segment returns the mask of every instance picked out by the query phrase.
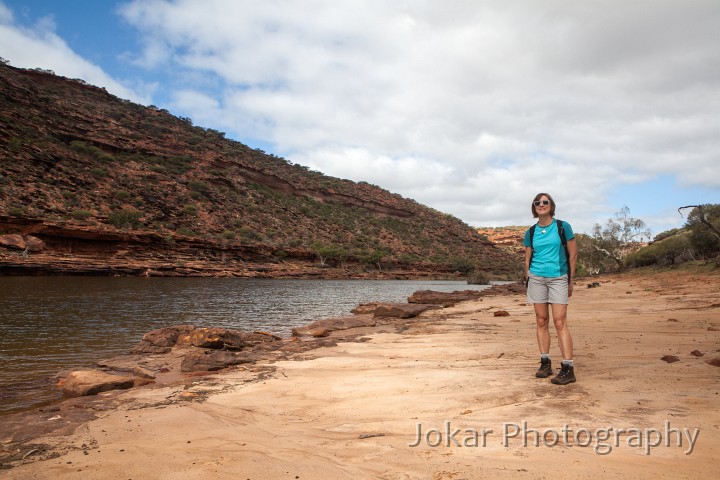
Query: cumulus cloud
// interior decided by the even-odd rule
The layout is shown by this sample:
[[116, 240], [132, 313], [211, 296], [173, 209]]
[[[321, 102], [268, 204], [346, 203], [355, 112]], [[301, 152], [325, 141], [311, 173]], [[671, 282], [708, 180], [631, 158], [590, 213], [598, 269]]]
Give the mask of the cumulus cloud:
[[127, 87], [110, 76], [100, 67], [86, 60], [72, 50], [55, 32], [55, 23], [51, 17], [42, 18], [31, 28], [25, 28], [15, 24], [12, 11], [0, 2], [0, 44], [2, 48], [2, 55], [11, 65], [22, 68], [39, 68], [53, 70], [56, 74], [72, 78], [79, 78], [94, 85], [104, 87], [111, 93], [119, 97], [142, 103], [149, 103], [149, 96], [139, 94], [133, 89]]

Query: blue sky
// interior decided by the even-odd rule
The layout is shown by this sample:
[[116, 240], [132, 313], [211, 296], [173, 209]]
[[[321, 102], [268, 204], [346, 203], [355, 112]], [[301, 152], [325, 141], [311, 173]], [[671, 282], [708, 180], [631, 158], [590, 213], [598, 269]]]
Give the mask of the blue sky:
[[571, 222], [578, 232], [587, 232], [625, 205], [656, 234], [684, 223], [676, 208], [697, 203], [720, 203], [720, 43], [720, 3], [712, 0], [599, 1], [546, 0], [413, 2], [304, 0], [263, 2], [245, 0], [25, 1], [0, 0], [0, 55], [17, 67], [46, 69], [104, 87], [117, 96], [166, 109], [199, 125], [227, 132], [228, 137], [334, 176], [369, 182], [456, 216], [473, 226], [529, 225], [529, 202], [537, 191], [549, 191], [558, 202], [558, 217]]

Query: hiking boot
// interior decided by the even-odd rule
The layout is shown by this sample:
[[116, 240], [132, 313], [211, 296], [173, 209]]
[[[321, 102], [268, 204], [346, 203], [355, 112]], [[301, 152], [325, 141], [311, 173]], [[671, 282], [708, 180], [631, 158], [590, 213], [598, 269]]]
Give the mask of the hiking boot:
[[552, 372], [551, 359], [549, 358], [541, 358], [541, 365], [537, 372], [536, 372], [535, 376], [539, 378], [546, 378], [553, 373]]
[[562, 363], [560, 372], [556, 376], [551, 379], [551, 383], [559, 385], [565, 385], [570, 383], [574, 383], [576, 380], [573, 366]]

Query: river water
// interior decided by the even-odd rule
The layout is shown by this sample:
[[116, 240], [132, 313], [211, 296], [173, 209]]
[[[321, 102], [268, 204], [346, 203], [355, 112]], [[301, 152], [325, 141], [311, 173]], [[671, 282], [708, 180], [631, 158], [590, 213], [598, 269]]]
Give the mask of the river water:
[[93, 365], [96, 361], [129, 351], [149, 330], [177, 324], [187, 324], [267, 331], [288, 337], [292, 328], [319, 319], [346, 315], [359, 304], [374, 301], [404, 302], [416, 290], [447, 291], [488, 288], [456, 281], [356, 280], [292, 280], [221, 278], [60, 277], [0, 277], [0, 414], [35, 407], [61, 398], [58, 389], [52, 385], [54, 375], [63, 369]]

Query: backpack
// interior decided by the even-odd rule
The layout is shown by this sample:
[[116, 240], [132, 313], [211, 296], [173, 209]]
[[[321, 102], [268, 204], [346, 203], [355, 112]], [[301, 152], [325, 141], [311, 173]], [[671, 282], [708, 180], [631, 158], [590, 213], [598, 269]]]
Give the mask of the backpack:
[[[568, 270], [568, 282], [572, 281], [571, 280], [569, 257], [569, 252], [567, 246], [567, 241], [564, 228], [563, 223], [560, 219], [555, 219], [557, 223], [557, 230], [560, 237], [561, 243], [564, 249]], [[534, 232], [537, 224], [530, 226], [530, 248], [533, 249]], [[531, 252], [530, 265], [532, 262], [532, 255], [532, 254], [535, 251]]]

